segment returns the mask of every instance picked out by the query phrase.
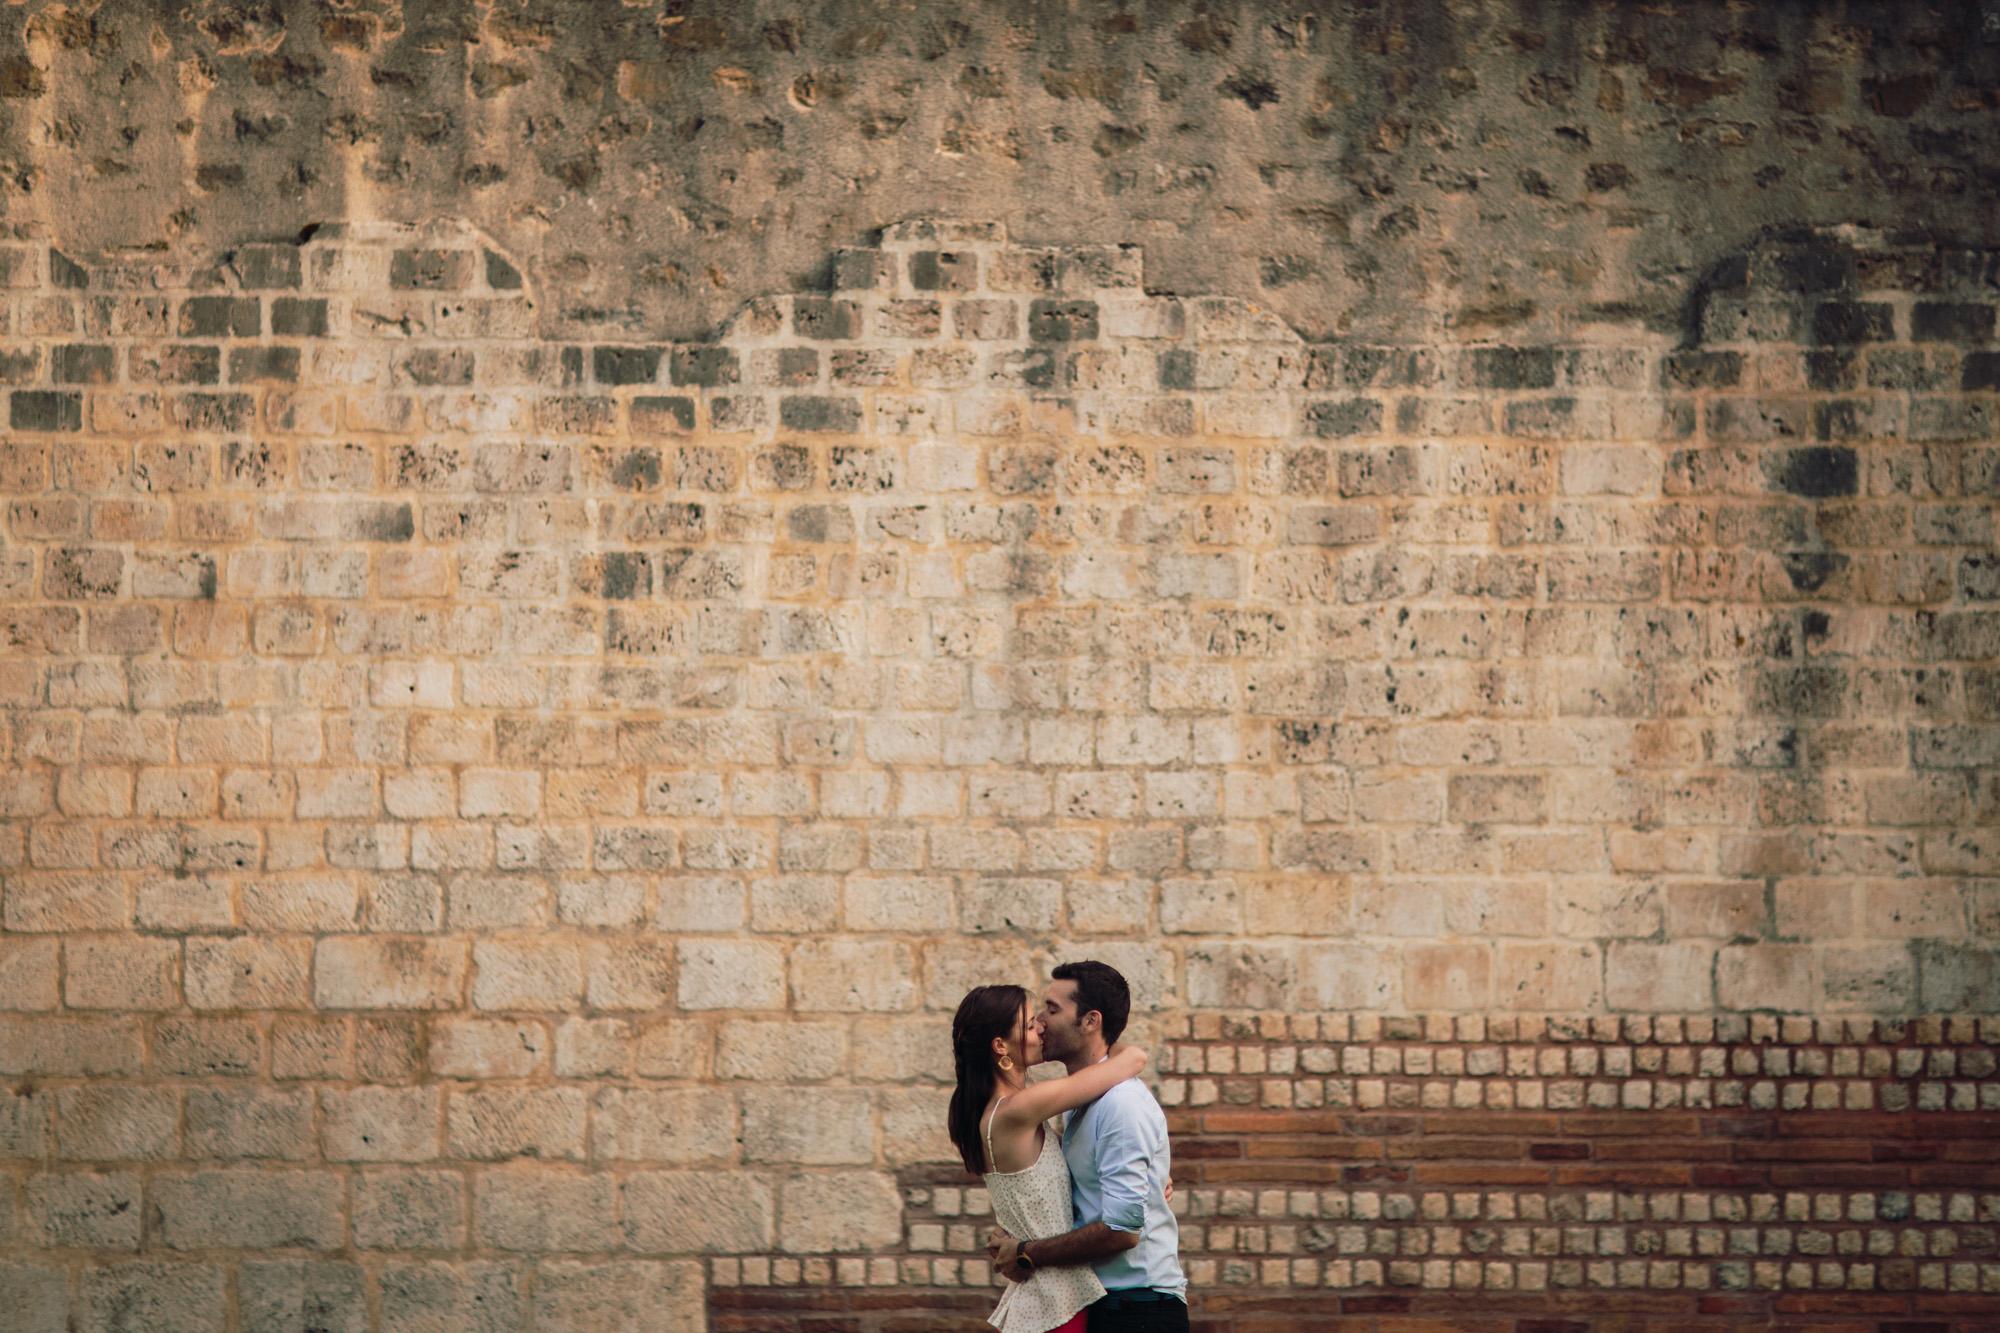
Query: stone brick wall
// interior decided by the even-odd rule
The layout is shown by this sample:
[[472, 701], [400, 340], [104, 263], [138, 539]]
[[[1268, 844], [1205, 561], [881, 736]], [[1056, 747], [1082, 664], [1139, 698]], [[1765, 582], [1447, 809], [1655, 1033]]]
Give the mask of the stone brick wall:
[[570, 344], [540, 335], [537, 289], [506, 251], [465, 223], [332, 225], [209, 260], [81, 261], [22, 227], [6, 243], [1, 679], [9, 760], [0, 789], [0, 1288], [26, 1328], [925, 1328], [978, 1324], [992, 1295], [976, 1255], [985, 1203], [941, 1143], [946, 1014], [966, 987], [1089, 953], [1127, 970], [1176, 1134], [1178, 1197], [1204, 1328], [1239, 1333], [1408, 1315], [1504, 1329], [1565, 1320], [1800, 1322], [1837, 1310], [1971, 1327], [1999, 1316], [2000, 718], [1994, 252], [1849, 231], [1771, 239], [1717, 262], [1689, 292], [1685, 337], [1592, 328], [1551, 344], [1311, 342], [1246, 300], [1151, 292], [1135, 246], [1016, 244], [998, 224], [914, 220], [833, 256], [821, 291], [756, 299], [707, 342]]

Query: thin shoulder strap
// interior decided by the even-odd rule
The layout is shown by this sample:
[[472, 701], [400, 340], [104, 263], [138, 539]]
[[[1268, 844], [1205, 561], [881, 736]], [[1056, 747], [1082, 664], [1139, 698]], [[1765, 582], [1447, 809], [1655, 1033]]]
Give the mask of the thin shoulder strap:
[[986, 1163], [988, 1172], [996, 1171], [997, 1165], [992, 1144], [991, 1129], [999, 1107], [1012, 1095], [1010, 1094], [997, 1100], [986, 1118], [984, 1135], [986, 1150]]

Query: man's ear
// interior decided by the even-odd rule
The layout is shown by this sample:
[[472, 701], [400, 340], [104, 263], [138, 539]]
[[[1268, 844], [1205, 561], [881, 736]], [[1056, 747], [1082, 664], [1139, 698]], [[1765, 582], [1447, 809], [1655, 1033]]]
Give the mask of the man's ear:
[[1101, 1011], [1092, 1010], [1085, 1013], [1079, 1018], [1079, 1027], [1086, 1032], [1101, 1030], [1103, 1018]]

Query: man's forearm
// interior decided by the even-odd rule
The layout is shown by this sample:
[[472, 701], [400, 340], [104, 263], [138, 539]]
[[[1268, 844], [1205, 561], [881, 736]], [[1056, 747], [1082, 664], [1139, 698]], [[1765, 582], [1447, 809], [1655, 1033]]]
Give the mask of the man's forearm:
[[1133, 1248], [1140, 1239], [1139, 1233], [1119, 1231], [1100, 1221], [1093, 1221], [1068, 1233], [1029, 1242], [1031, 1256], [1037, 1267], [1086, 1265]]

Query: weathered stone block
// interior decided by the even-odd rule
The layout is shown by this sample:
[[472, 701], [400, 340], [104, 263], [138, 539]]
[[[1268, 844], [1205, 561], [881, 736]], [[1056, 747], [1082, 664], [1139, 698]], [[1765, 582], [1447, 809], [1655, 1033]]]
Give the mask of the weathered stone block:
[[53, 1248], [84, 1248], [111, 1251], [135, 1251], [140, 1247], [143, 1213], [140, 1178], [133, 1172], [51, 1172], [35, 1175], [27, 1181], [27, 1205], [31, 1234], [39, 1244]]
[[359, 1087], [350, 1089], [324, 1089], [318, 1094], [323, 1151], [328, 1161], [426, 1161], [438, 1156], [441, 1096], [436, 1088]]
[[263, 1260], [244, 1263], [236, 1270], [240, 1327], [262, 1333], [285, 1333], [301, 1327], [325, 1330], [329, 1333], [367, 1333], [370, 1323], [364, 1271], [358, 1265], [340, 1261]]
[[164, 1172], [153, 1175], [148, 1192], [161, 1243], [174, 1250], [299, 1248], [334, 1249], [343, 1243], [344, 1224], [341, 1180], [335, 1172], [221, 1169], [186, 1172]]
[[[591, 1151], [593, 1160], [604, 1162], [695, 1163], [733, 1161], [738, 1155], [739, 1114], [735, 1098], [729, 1093], [704, 1089], [630, 1089], [606, 1088], [596, 1093], [591, 1105]], [[694, 1076], [694, 1067], [682, 1076]]]
[[779, 1249], [788, 1253], [866, 1252], [896, 1243], [902, 1232], [902, 1200], [893, 1178], [881, 1173], [860, 1171], [797, 1172], [784, 1178], [779, 1185]]
[[584, 1157], [587, 1108], [585, 1092], [580, 1088], [454, 1089], [447, 1095], [445, 1152], [451, 1157], [487, 1161], [523, 1156], [545, 1160], [575, 1160]]
[[475, 1175], [473, 1218], [475, 1243], [495, 1249], [516, 1252], [611, 1252], [622, 1244], [616, 1222], [616, 1184], [608, 1174], [556, 1172], [536, 1167], [511, 1167], [486, 1170]]
[[786, 966], [784, 950], [772, 942], [698, 939], [681, 941], [677, 949], [679, 1003], [686, 1009], [772, 1009], [784, 1007]]
[[783, 1087], [745, 1089], [742, 1095], [743, 1114], [742, 1131], [744, 1161], [761, 1163], [817, 1165], [866, 1164], [876, 1160], [875, 1116], [870, 1096], [866, 1091], [827, 1088]]
[[627, 1176], [621, 1188], [623, 1229], [628, 1247], [636, 1252], [662, 1254], [741, 1253], [767, 1251], [774, 1245], [776, 1226], [776, 1197], [772, 1185], [761, 1178], [734, 1173], [682, 1171], [640, 1171]]
[[85, 1161], [162, 1160], [175, 1156], [180, 1146], [180, 1098], [174, 1089], [100, 1082], [93, 1085], [61, 1088], [56, 1093], [59, 1150], [64, 1159]]
[[387, 1169], [358, 1174], [353, 1185], [352, 1222], [354, 1243], [358, 1248], [380, 1250], [454, 1250], [464, 1243], [466, 1231], [465, 1180], [457, 1171]]
[[795, 946], [790, 961], [790, 993], [793, 1006], [800, 1011], [883, 1012], [915, 1007], [917, 995], [915, 950], [901, 942], [814, 941]]
[[513, 1264], [488, 1261], [456, 1262], [388, 1263], [378, 1277], [382, 1325], [385, 1330], [408, 1333], [437, 1329], [465, 1329], [473, 1333], [496, 1333], [520, 1327], [527, 1319], [527, 1272]]
[[535, 1326], [574, 1329], [582, 1333], [607, 1333], [652, 1326], [703, 1333], [707, 1326], [703, 1267], [699, 1262], [623, 1260], [612, 1262], [543, 1261], [536, 1269], [534, 1310]]
[[185, 1096], [184, 1109], [185, 1150], [191, 1157], [225, 1159], [307, 1160], [313, 1156], [318, 1142], [313, 1123], [313, 1098], [307, 1090], [275, 1092], [254, 1090], [190, 1088]]
[[325, 1008], [362, 1009], [446, 1009], [461, 1002], [467, 965], [467, 949], [463, 942], [406, 938], [328, 937], [315, 944], [315, 1002]]
[[[113, 1263], [86, 1269], [82, 1278], [78, 1308], [85, 1326], [123, 1333], [138, 1333], [141, 1329], [170, 1328], [197, 1333], [220, 1333], [229, 1326], [228, 1273], [222, 1265], [204, 1262], [148, 1261]], [[30, 1285], [29, 1295], [43, 1305], [50, 1298], [37, 1287]], [[48, 1327], [67, 1327], [52, 1323]]]

